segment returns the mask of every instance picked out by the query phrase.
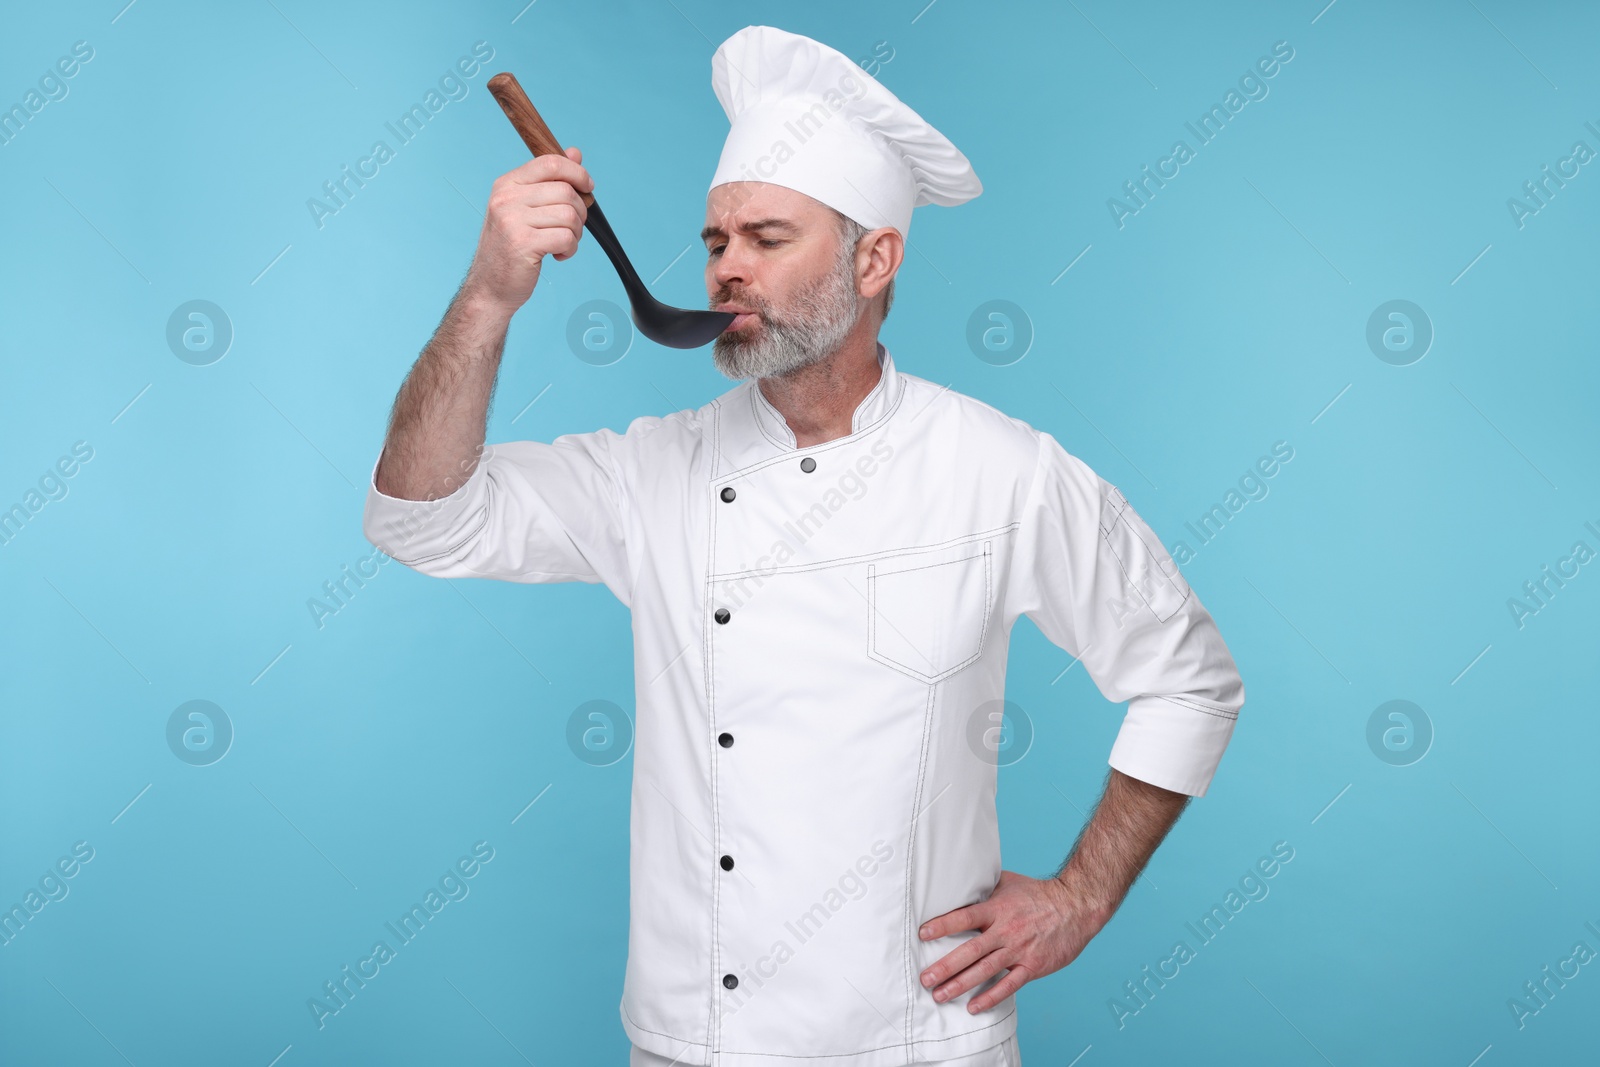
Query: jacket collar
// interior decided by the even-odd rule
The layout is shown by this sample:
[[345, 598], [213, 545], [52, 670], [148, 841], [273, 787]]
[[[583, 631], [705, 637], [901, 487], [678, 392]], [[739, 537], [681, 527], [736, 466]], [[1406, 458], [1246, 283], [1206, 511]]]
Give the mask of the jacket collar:
[[[892, 357], [880, 340], [877, 345], [880, 374], [879, 380], [858, 405], [853, 415], [851, 433], [857, 433], [879, 422], [895, 409], [904, 383], [896, 371]], [[797, 446], [795, 437], [782, 413], [771, 404], [759, 387], [753, 378], [744, 385], [750, 396], [750, 403], [756, 425], [764, 436], [783, 449], [794, 450]]]

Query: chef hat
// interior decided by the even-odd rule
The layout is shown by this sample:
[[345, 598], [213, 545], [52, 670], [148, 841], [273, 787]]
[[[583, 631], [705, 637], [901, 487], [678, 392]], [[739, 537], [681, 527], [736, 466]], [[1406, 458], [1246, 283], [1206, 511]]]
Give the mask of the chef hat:
[[946, 138], [845, 55], [815, 40], [768, 26], [749, 26], [733, 34], [718, 48], [712, 59], [712, 86], [732, 125], [710, 187], [738, 181], [759, 181], [793, 189], [831, 207], [870, 230], [891, 225], [907, 236], [913, 208], [925, 204], [955, 206], [977, 196], [983, 189], [967, 158]]

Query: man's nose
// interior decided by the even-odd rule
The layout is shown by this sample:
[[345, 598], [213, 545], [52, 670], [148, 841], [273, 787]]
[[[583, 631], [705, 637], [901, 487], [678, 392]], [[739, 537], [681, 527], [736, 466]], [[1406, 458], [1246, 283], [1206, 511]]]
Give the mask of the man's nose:
[[724, 247], [722, 253], [713, 260], [711, 267], [711, 277], [718, 288], [726, 288], [731, 285], [747, 285], [753, 280], [750, 271], [750, 258], [740, 245], [730, 241]]

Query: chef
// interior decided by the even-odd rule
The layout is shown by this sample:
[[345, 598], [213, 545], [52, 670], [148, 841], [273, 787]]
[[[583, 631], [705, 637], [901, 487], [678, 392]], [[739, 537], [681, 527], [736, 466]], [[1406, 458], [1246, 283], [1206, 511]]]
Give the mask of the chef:
[[[576, 148], [537, 158], [496, 180], [474, 261], [445, 317], [401, 388], [368, 493], [363, 528], [372, 543], [417, 572], [445, 578], [603, 582], [633, 613], [636, 740], [632, 782], [629, 948], [620, 1013], [636, 1065], [872, 1067], [913, 1063], [1018, 1065], [1016, 989], [1068, 965], [1108, 920], [1190, 796], [1205, 795], [1243, 704], [1243, 683], [1215, 624], [1156, 536], [1119, 491], [1047, 434], [982, 402], [902, 370], [879, 338], [916, 205], [958, 205], [982, 191], [966, 156], [844, 54], [802, 36], [754, 25], [725, 40], [712, 59], [712, 86], [732, 123], [707, 196], [705, 277], [711, 308], [739, 313], [713, 346], [714, 365], [741, 384], [700, 407], [543, 442], [485, 443], [486, 417], [510, 316], [532, 295], [545, 258], [574, 255], [593, 183]], [[1022, 614], [1081, 664], [1107, 700], [1127, 703], [1103, 796], [1060, 870], [1040, 878], [1002, 870], [995, 801], [1007, 654], [1013, 625]]]

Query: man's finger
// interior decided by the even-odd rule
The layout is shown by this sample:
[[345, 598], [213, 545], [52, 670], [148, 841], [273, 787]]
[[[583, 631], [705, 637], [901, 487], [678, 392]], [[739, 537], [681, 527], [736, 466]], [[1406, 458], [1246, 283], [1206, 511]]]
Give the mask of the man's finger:
[[919, 979], [925, 988], [933, 988], [999, 947], [995, 940], [982, 934], [968, 940], [923, 971]]
[[535, 157], [507, 173], [506, 177], [512, 182], [518, 184], [531, 184], [556, 180], [566, 181], [581, 192], [592, 192], [594, 187], [593, 178], [581, 164], [566, 156], [552, 153]]
[[920, 927], [919, 936], [924, 940], [931, 940], [964, 931], [983, 929], [987, 923], [988, 914], [987, 901], [952, 910], [929, 920]]
[[542, 207], [558, 204], [571, 205], [578, 213], [580, 221], [586, 219], [588, 209], [578, 192], [569, 184], [558, 182], [545, 182], [529, 184], [519, 184], [509, 188], [503, 196], [502, 203], [533, 207]]
[[973, 988], [1006, 968], [1005, 957], [1002, 951], [997, 950], [989, 953], [942, 985], [936, 987], [933, 992], [934, 1001], [941, 1002], [948, 1001]]
[[1026, 968], [1020, 965], [1013, 965], [1004, 978], [980, 995], [971, 999], [968, 1003], [968, 1011], [975, 1014], [987, 1010], [1005, 999], [1034, 977]]

